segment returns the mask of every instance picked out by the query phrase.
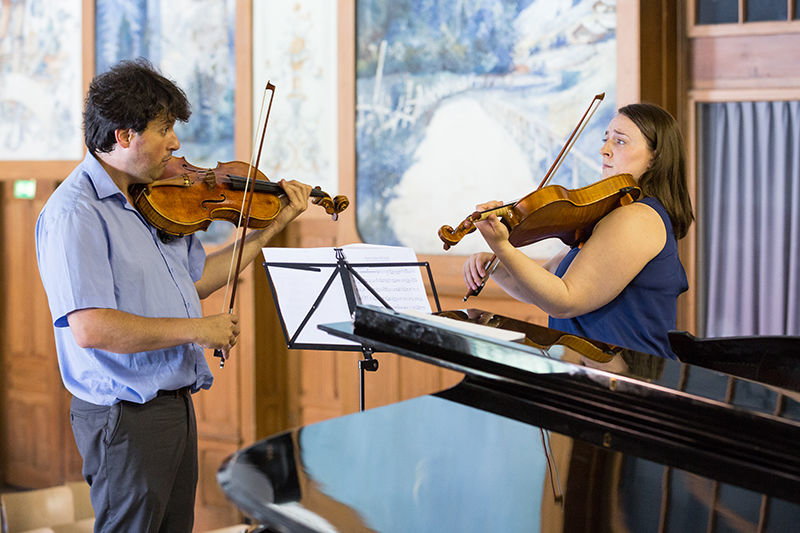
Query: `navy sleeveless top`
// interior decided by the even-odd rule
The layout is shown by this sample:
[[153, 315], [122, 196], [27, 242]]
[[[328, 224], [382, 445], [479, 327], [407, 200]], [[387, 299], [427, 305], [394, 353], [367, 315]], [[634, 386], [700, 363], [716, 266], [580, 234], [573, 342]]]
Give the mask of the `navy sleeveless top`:
[[[653, 197], [647, 197], [637, 201], [647, 204], [658, 212], [664, 223], [667, 235], [664, 247], [639, 273], [616, 298], [601, 308], [577, 317], [567, 319], [549, 318], [549, 327], [558, 330], [644, 352], [670, 358], [676, 358], [670, 348], [667, 331], [676, 328], [677, 296], [688, 289], [686, 274], [678, 256], [677, 243], [668, 213], [659, 200]], [[556, 275], [562, 277], [580, 250], [576, 246], [563, 258], [556, 271]]]

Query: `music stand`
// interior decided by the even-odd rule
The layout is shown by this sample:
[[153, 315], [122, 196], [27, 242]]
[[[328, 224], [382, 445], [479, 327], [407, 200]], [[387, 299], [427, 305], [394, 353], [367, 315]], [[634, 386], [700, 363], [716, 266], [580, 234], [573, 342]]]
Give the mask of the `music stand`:
[[[336, 263], [318, 262], [309, 263], [291, 262], [273, 262], [265, 261], [263, 264], [272, 293], [288, 349], [302, 349], [348, 351], [360, 351], [363, 358], [358, 361], [359, 381], [359, 408], [362, 412], [365, 407], [364, 380], [365, 372], [373, 372], [378, 370], [378, 360], [372, 357], [375, 352], [374, 347], [355, 344], [336, 344], [321, 342], [298, 342], [298, 340], [336, 281], [340, 279], [348, 312], [348, 317], [339, 317], [339, 321], [350, 320], [358, 303], [359, 294], [354, 284], [359, 283], [387, 309], [394, 310], [390, 303], [375, 290], [371, 285], [356, 269], [361, 268], [425, 267], [437, 311], [442, 311], [429, 263], [425, 262], [378, 262], [350, 263], [345, 259], [343, 248], [334, 248]], [[304, 271], [321, 272], [323, 268], [333, 268], [329, 276], [294, 332], [290, 332], [282, 310], [275, 282], [269, 268], [284, 268]]]

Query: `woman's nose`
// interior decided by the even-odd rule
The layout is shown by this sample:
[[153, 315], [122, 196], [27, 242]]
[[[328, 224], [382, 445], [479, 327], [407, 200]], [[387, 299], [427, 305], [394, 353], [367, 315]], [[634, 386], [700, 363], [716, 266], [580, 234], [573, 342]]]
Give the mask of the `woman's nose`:
[[609, 142], [611, 142], [607, 140], [601, 145], [600, 152], [599, 152], [601, 156], [610, 156], [611, 152]]

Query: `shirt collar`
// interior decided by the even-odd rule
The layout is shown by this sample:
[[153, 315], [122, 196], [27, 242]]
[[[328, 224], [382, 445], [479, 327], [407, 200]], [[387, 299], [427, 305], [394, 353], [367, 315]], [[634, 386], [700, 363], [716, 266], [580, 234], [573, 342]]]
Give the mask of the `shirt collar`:
[[119, 195], [125, 200], [126, 197], [114, 182], [95, 156], [87, 151], [82, 164], [85, 168], [88, 176], [92, 183], [99, 199], [104, 199], [111, 196]]

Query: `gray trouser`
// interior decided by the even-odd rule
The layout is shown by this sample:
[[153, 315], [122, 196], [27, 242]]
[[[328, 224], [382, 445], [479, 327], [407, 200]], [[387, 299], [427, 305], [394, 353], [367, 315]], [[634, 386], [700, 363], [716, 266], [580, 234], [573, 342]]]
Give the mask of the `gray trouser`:
[[169, 396], [160, 396], [144, 404], [120, 402], [112, 406], [98, 406], [73, 397], [70, 412], [71, 423], [78, 449], [83, 459], [83, 476], [91, 487], [90, 492], [96, 519], [95, 532], [191, 532], [194, 518], [194, 501], [198, 474], [196, 422], [191, 395], [186, 393]]

